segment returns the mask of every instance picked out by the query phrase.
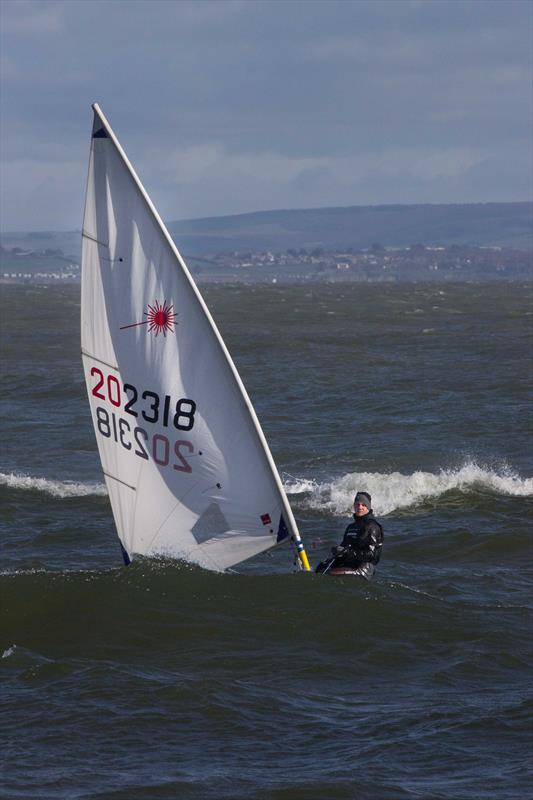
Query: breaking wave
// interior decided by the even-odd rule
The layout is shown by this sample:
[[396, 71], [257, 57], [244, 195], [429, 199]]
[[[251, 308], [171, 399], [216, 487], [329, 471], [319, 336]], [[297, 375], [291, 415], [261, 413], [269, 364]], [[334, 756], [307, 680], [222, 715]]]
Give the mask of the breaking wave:
[[[522, 478], [510, 468], [504, 467], [497, 471], [470, 461], [455, 469], [443, 469], [436, 473], [417, 471], [406, 475], [399, 472], [386, 473], [354, 472], [330, 481], [321, 482], [284, 475], [284, 489], [290, 495], [301, 495], [292, 498], [300, 508], [329, 513], [335, 515], [344, 515], [350, 510], [355, 492], [363, 487], [371, 493], [375, 512], [384, 516], [396, 510], [414, 507], [433, 500], [450, 491], [469, 492], [482, 490], [511, 497], [524, 497], [533, 496], [533, 478]], [[108, 495], [105, 484], [96, 482], [62, 481], [11, 473], [0, 473], [0, 485], [19, 490], [40, 492], [59, 498]]]
[[436, 473], [419, 471], [406, 475], [396, 472], [386, 474], [366, 472], [349, 473], [337, 479], [321, 483], [311, 480], [300, 480], [285, 475], [285, 489], [290, 495], [299, 494], [305, 496], [296, 500], [301, 508], [327, 512], [335, 515], [345, 515], [351, 506], [355, 492], [363, 488], [371, 493], [375, 512], [384, 516], [396, 510], [414, 507], [454, 490], [466, 493], [478, 490], [484, 490], [495, 494], [524, 497], [533, 496], [533, 478], [522, 478], [506, 466], [499, 472], [479, 465], [472, 460], [455, 469], [443, 469]]
[[107, 495], [107, 490], [104, 484], [93, 482], [86, 483], [67, 480], [67, 481], [52, 480], [13, 473], [9, 474], [0, 473], [0, 486], [5, 486], [12, 489], [26, 490], [40, 492], [59, 498], [78, 497], [93, 495]]

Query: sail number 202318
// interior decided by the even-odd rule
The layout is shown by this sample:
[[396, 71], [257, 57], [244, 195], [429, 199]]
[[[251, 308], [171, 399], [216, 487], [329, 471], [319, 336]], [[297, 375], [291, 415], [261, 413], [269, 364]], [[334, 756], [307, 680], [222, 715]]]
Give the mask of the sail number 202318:
[[[182, 439], [172, 442], [162, 433], [154, 433], [136, 424], [142, 421], [167, 427], [172, 426], [180, 431], [191, 431], [195, 421], [196, 403], [192, 400], [184, 397], [172, 404], [170, 396], [165, 394], [162, 399], [157, 393], [148, 390], [140, 392], [134, 385], [126, 383], [121, 384], [115, 375], [105, 374], [97, 367], [92, 367], [90, 373], [93, 383], [90, 394], [100, 401], [110, 405], [111, 409], [99, 404], [95, 409], [97, 430], [104, 438], [112, 440], [141, 459], [152, 459], [158, 466], [165, 467], [169, 466], [179, 472], [192, 473], [192, 468], [188, 458], [195, 453], [192, 442]], [[119, 416], [120, 412], [132, 415], [129, 419]]]
[[173, 447], [173, 453], [171, 453], [171, 444], [165, 435], [157, 433], [150, 437], [147, 431], [137, 426], [132, 429], [128, 420], [117, 416], [102, 406], [96, 406], [96, 427], [101, 435], [116, 442], [121, 444], [123, 448], [146, 460], [152, 457], [154, 462], [160, 466], [169, 466], [172, 459], [172, 468], [180, 472], [192, 473], [192, 467], [185, 457], [184, 452], [188, 455], [193, 454], [194, 446], [190, 441], [182, 440], [175, 441]]
[[108, 403], [117, 408], [121, 408], [124, 401], [124, 411], [134, 417], [142, 417], [146, 422], [154, 424], [160, 423], [165, 427], [169, 427], [169, 421], [178, 430], [188, 431], [193, 428], [196, 404], [193, 400], [186, 398], [181, 398], [171, 407], [171, 397], [165, 394], [162, 400], [157, 393], [150, 390], [146, 390], [140, 393], [134, 385], [127, 383], [121, 384], [113, 374], [105, 376], [99, 368], [92, 366], [90, 376], [96, 379], [91, 391], [92, 395], [98, 399]]

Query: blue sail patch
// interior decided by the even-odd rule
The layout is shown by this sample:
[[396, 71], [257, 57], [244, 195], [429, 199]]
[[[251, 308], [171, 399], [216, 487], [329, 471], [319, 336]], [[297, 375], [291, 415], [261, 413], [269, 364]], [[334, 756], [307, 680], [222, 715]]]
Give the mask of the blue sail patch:
[[122, 543], [119, 539], [119, 542], [125, 566], [129, 566], [131, 564], [131, 560], [126, 550], [122, 544]]
[[280, 515], [280, 519], [278, 527], [277, 536], [276, 542], [278, 543], [282, 541], [289, 536], [289, 532], [286, 524], [284, 519], [282, 515]]

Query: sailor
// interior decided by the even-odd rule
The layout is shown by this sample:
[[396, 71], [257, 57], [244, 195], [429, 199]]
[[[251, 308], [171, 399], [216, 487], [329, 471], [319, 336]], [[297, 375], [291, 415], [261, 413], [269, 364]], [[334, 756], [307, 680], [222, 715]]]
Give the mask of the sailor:
[[318, 565], [316, 569], [316, 573], [325, 573], [333, 569], [343, 569], [350, 570], [350, 574], [358, 575], [368, 580], [372, 578], [380, 558], [383, 541], [383, 528], [375, 518], [371, 506], [371, 497], [369, 493], [364, 491], [358, 491], [354, 499], [354, 521], [347, 526], [341, 545], [332, 548], [332, 557]]

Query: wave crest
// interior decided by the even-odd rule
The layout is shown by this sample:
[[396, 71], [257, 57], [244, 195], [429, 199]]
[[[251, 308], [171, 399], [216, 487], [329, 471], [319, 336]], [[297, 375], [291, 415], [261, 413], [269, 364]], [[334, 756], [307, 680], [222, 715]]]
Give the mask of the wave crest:
[[455, 469], [443, 469], [436, 473], [419, 471], [406, 475], [396, 472], [386, 474], [365, 472], [354, 472], [332, 481], [320, 483], [314, 481], [286, 477], [285, 490], [290, 494], [302, 494], [307, 495], [299, 501], [300, 507], [320, 511], [326, 511], [335, 515], [345, 515], [351, 508], [355, 492], [362, 489], [369, 491], [373, 498], [373, 509], [382, 516], [397, 510], [419, 505], [428, 500], [435, 499], [447, 492], [457, 490], [465, 493], [478, 489], [488, 490], [496, 494], [525, 497], [533, 495], [533, 478], [523, 479], [506, 466], [497, 472], [471, 461]]
[[[285, 491], [291, 495], [305, 495], [300, 498], [293, 498], [301, 508], [330, 513], [334, 515], [344, 515], [350, 510], [355, 492], [363, 488], [371, 492], [375, 512], [384, 515], [397, 510], [416, 506], [454, 490], [466, 493], [479, 489], [506, 496], [533, 497], [533, 478], [522, 478], [508, 467], [504, 467], [498, 472], [471, 461], [455, 469], [443, 469], [436, 473], [417, 471], [406, 475], [399, 472], [386, 473], [354, 472], [330, 481], [318, 482], [311, 479], [300, 479], [286, 475], [284, 481]], [[0, 485], [14, 489], [40, 492], [59, 498], [108, 495], [105, 484], [93, 482], [60, 481], [12, 473], [8, 474], [0, 473]]]
[[60, 481], [34, 477], [27, 475], [22, 475], [13, 473], [9, 474], [0, 473], [0, 486], [7, 486], [8, 488], [41, 492], [58, 498], [79, 497], [93, 495], [107, 495], [107, 490], [104, 484], [92, 482]]

